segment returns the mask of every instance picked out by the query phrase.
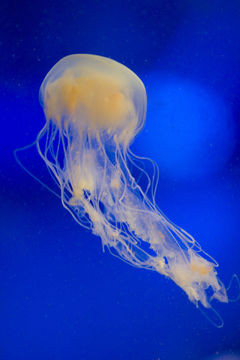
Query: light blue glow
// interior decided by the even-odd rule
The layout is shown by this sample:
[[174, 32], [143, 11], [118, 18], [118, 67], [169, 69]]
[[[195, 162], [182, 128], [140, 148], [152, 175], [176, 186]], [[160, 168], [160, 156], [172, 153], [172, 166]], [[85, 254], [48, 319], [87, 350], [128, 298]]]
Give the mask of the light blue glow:
[[229, 110], [221, 99], [216, 95], [198, 85], [184, 79], [174, 78], [169, 79], [157, 73], [152, 73], [146, 79], [148, 98], [148, 112], [147, 116], [148, 120], [146, 129], [139, 139], [138, 145], [142, 142], [144, 147], [143, 152], [153, 158], [159, 165], [160, 171], [164, 171], [165, 175], [170, 177], [183, 178], [205, 176], [219, 171], [231, 156], [234, 146], [232, 117]]

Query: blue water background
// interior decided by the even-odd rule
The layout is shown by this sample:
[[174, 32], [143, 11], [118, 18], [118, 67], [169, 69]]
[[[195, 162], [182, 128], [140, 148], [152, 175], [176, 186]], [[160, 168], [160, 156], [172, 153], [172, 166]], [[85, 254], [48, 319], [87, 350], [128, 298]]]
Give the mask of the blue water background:
[[[0, 42], [1, 58], [0, 62], [1, 116], [0, 149], [0, 229], [1, 233], [0, 264], [0, 360], [94, 360], [98, 359], [113, 360], [193, 360], [208, 359], [215, 354], [240, 353], [240, 302], [227, 304], [213, 303], [226, 323], [222, 329], [214, 328], [189, 301], [185, 293], [172, 282], [156, 273], [131, 267], [102, 250], [100, 239], [80, 227], [62, 207], [60, 201], [25, 173], [16, 163], [12, 153], [15, 148], [31, 143], [45, 122], [38, 100], [38, 90], [45, 75], [56, 62], [64, 56], [75, 53], [90, 53], [110, 57], [124, 64], [134, 71], [145, 83], [148, 96], [147, 124], [132, 145], [132, 150], [142, 156], [150, 156], [158, 163], [160, 171], [159, 185], [156, 196], [158, 205], [169, 218], [192, 234], [207, 252], [219, 262], [219, 276], [227, 286], [233, 273], [240, 273], [240, 139], [240, 4], [239, 0], [187, 1], [136, 0], [130, 1], [95, 0], [91, 1], [2, 1], [0, 15], [1, 31]], [[28, 152], [23, 161], [41, 177], [42, 165], [33, 152]]]

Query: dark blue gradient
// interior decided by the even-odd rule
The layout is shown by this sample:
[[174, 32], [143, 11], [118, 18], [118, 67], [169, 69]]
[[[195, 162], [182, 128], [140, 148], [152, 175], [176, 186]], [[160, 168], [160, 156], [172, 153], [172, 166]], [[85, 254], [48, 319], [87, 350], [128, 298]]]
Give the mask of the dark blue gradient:
[[[226, 323], [222, 329], [214, 328], [189, 301], [184, 293], [172, 282], [151, 271], [136, 269], [102, 251], [101, 240], [78, 226], [62, 206], [59, 200], [23, 171], [13, 158], [13, 149], [32, 143], [45, 121], [38, 99], [38, 90], [45, 75], [56, 62], [64, 56], [75, 53], [91, 53], [110, 57], [125, 64], [140, 76], [146, 86], [148, 97], [147, 123], [132, 145], [132, 150], [140, 155], [152, 157], [159, 164], [160, 176], [156, 197], [158, 205], [171, 220], [191, 233], [219, 263], [219, 274], [224, 283], [228, 284], [233, 273], [240, 274], [240, 246], [239, 239], [240, 207], [240, 144], [239, 140], [240, 96], [240, 1], [167, 1], [157, 0], [109, 1], [39, 1], [4, 1], [1, 5], [0, 19], [2, 30], [0, 41], [1, 59], [0, 73], [1, 109], [0, 156], [1, 163], [0, 180], [1, 209], [0, 214], [1, 243], [0, 252], [0, 360], [94, 360], [98, 359], [113, 360], [203, 360], [221, 354], [240, 354], [240, 302], [225, 304], [213, 303]], [[34, 151], [29, 151], [21, 156], [24, 164], [41, 179], [50, 185], [43, 165]]]

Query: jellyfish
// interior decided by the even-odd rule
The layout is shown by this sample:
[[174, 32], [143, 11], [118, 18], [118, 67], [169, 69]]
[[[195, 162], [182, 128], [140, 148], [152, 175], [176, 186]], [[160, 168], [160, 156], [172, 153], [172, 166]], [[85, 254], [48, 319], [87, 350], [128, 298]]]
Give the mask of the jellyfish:
[[[201, 304], [202, 308], [211, 308], [211, 300], [216, 299], [222, 302], [229, 302], [226, 288], [219, 278], [216, 270], [218, 263], [203, 250], [197, 241], [183, 229], [175, 225], [164, 215], [156, 204], [155, 197], [157, 182], [144, 169], [141, 164], [144, 159], [135, 155], [129, 147], [136, 135], [142, 128], [145, 122], [147, 99], [144, 85], [138, 76], [127, 67], [111, 59], [100, 56], [84, 54], [76, 54], [62, 58], [47, 74], [40, 88], [40, 102], [43, 108], [46, 120], [45, 125], [37, 136], [35, 143], [38, 152], [58, 186], [62, 204], [79, 224], [101, 238], [103, 249], [107, 248], [111, 253], [133, 266], [152, 270], [171, 279], [186, 293], [188, 297], [197, 307]], [[134, 175], [134, 169], [148, 180], [146, 189], [142, 188]], [[152, 161], [156, 180], [158, 172], [157, 166]]]

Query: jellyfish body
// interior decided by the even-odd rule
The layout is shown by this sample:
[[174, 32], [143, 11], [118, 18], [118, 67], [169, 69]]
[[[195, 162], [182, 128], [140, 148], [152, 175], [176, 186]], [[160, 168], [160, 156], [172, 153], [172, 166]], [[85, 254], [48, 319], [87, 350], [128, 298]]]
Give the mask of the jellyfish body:
[[[134, 73], [122, 64], [107, 58], [93, 55], [71, 55], [60, 60], [48, 73], [40, 88], [40, 101], [43, 107], [46, 119], [45, 125], [38, 135], [36, 142], [38, 151], [60, 188], [62, 204], [72, 215], [79, 224], [89, 229], [101, 238], [103, 247], [107, 247], [112, 254], [137, 267], [151, 269], [171, 279], [186, 292], [190, 300], [197, 305], [201, 303], [204, 307], [211, 307], [210, 301], [214, 298], [227, 303], [228, 298], [223, 284], [217, 276], [217, 263], [201, 249], [200, 245], [186, 232], [169, 221], [158, 208], [155, 202], [153, 189], [151, 197], [142, 189], [130, 171], [129, 164], [144, 173], [142, 169], [136, 165], [138, 158], [129, 150], [129, 145], [144, 124], [146, 111], [146, 94], [144, 85]], [[147, 189], [151, 188], [150, 179]]]

